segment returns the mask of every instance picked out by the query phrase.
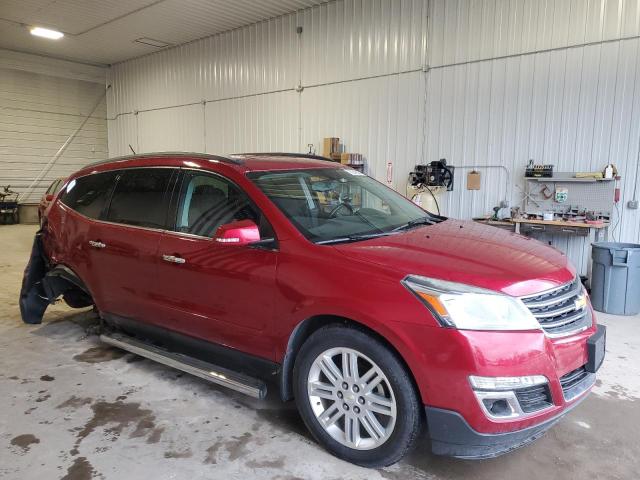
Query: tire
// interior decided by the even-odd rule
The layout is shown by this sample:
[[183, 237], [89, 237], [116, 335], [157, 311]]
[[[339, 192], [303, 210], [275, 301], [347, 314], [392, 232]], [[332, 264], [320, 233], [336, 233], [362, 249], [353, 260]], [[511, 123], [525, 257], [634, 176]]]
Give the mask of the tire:
[[[307, 427], [318, 442], [335, 456], [361, 466], [375, 468], [391, 465], [401, 459], [413, 446], [422, 426], [423, 408], [409, 373], [397, 355], [379, 340], [359, 329], [337, 325], [331, 325], [314, 332], [302, 345], [295, 362], [293, 375], [295, 400], [301, 416]], [[344, 364], [354, 365], [358, 368], [348, 367], [345, 371]], [[327, 359], [334, 361], [332, 366]]]

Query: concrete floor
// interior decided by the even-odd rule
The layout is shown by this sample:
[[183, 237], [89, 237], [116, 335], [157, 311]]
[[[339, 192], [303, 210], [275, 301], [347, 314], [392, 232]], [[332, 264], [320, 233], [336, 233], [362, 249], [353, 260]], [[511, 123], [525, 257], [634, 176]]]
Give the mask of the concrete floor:
[[494, 480], [507, 479], [634, 479], [640, 476], [640, 444], [637, 434], [640, 417], [640, 317], [617, 317], [600, 314], [598, 320], [608, 326], [608, 354], [593, 395], [535, 444], [502, 457], [484, 461], [463, 461], [430, 455], [428, 438], [421, 438], [415, 451], [399, 464], [381, 470], [367, 470], [342, 462], [327, 454], [310, 438], [292, 403], [282, 404], [272, 393], [266, 401], [258, 401], [210, 384], [147, 360], [101, 345], [90, 329], [96, 320], [90, 311], [71, 310], [62, 303], [50, 307], [42, 325], [28, 326], [21, 323], [17, 302], [21, 278], [36, 227], [30, 226], [0, 226], [0, 356], [0, 479], [62, 478], [67, 479], [202, 479], [207, 478], [244, 479], [447, 479], [468, 478]]

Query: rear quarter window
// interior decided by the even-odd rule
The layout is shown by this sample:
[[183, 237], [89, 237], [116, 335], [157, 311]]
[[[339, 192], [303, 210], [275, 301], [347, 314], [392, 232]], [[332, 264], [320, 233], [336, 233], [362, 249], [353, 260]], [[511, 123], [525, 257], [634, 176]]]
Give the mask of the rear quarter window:
[[116, 176], [116, 172], [104, 172], [77, 178], [70, 181], [60, 196], [60, 200], [66, 205], [81, 214], [94, 219], [99, 219], [105, 207], [114, 184]]
[[55, 194], [57, 194], [60, 190], [61, 188], [64, 184], [64, 179], [59, 179], [55, 185], [55, 186], [52, 193]]

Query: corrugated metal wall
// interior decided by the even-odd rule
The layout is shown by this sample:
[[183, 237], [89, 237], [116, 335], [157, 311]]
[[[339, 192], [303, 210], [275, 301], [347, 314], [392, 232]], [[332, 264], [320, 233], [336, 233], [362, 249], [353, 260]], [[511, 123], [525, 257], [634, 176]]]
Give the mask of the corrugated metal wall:
[[[340, 136], [347, 150], [364, 153], [370, 174], [385, 182], [392, 163], [391, 184], [404, 193], [407, 175], [415, 163], [446, 157], [452, 165], [503, 165], [509, 169], [514, 184], [520, 184], [527, 160], [555, 164], [558, 171], [601, 169], [608, 162], [616, 163], [623, 177], [623, 200], [630, 198], [635, 183], [640, 132], [639, 0], [482, 0], [339, 0], [114, 66], [109, 75], [113, 87], [108, 99], [110, 155], [128, 154], [130, 144], [136, 151], [191, 150], [224, 153], [243, 151], [306, 151], [310, 142], [319, 150], [322, 137]], [[505, 187], [505, 173], [498, 169], [480, 169], [483, 178], [481, 191], [465, 191], [464, 171], [459, 174], [455, 191], [444, 195], [443, 210], [448, 215], [465, 218], [489, 213], [503, 197], [518, 205], [522, 196], [518, 186]], [[640, 242], [639, 214], [621, 204], [616, 238]], [[586, 271], [584, 242], [558, 238], [553, 240]]]
[[107, 157], [106, 101], [104, 100], [64, 153], [41, 180], [35, 184], [28, 196], [28, 188], [66, 140], [80, 125], [104, 91], [104, 84], [40, 74], [27, 71], [4, 68], [0, 64], [0, 186], [9, 184], [15, 190], [22, 194], [21, 203], [36, 203], [53, 179], [70, 174], [88, 163]]

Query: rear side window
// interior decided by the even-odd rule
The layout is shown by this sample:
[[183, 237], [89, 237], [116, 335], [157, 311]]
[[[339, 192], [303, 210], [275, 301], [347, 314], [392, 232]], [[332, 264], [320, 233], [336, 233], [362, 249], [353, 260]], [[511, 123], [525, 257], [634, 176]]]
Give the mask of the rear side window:
[[105, 172], [90, 175], [71, 180], [66, 187], [60, 197], [61, 201], [66, 205], [81, 214], [94, 219], [98, 219], [106, 205], [115, 180], [116, 172]]
[[167, 190], [173, 173], [173, 169], [165, 168], [145, 168], [141, 169], [122, 170], [117, 182], [108, 211], [107, 220], [112, 222], [151, 228], [165, 228], [168, 204]]

